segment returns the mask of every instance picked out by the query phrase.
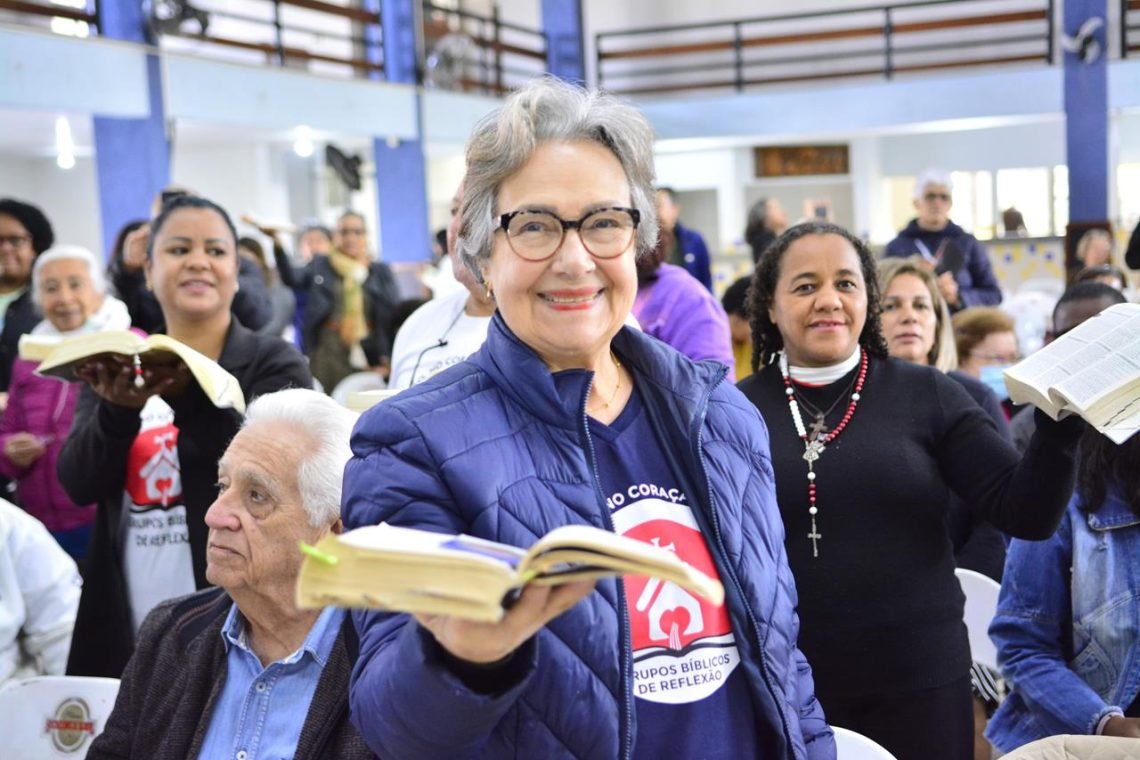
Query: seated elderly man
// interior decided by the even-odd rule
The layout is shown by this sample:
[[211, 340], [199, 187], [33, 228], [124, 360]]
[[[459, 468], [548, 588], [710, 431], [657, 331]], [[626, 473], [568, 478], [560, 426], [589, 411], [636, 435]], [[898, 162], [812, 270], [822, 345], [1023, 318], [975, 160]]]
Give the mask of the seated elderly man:
[[250, 405], [244, 423], [219, 462], [219, 494], [205, 515], [209, 530], [206, 577], [217, 587], [159, 604], [146, 618], [140, 630], [137, 647], [123, 675], [120, 692], [104, 732], [92, 744], [88, 758], [191, 757], [228, 758], [369, 758], [373, 757], [348, 719], [348, 681], [357, 652], [357, 638], [343, 609], [299, 610], [294, 606], [295, 586], [301, 563], [300, 542], [314, 543], [330, 531], [340, 532], [341, 473], [350, 455], [348, 440], [356, 416], [315, 391], [292, 389], [261, 396]]

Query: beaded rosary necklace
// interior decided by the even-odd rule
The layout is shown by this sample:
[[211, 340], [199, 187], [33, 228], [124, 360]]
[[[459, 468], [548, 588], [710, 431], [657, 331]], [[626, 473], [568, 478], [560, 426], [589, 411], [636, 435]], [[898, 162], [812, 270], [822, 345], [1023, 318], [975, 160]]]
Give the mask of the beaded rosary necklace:
[[825, 435], [809, 437], [796, 399], [795, 390], [790, 377], [786, 351], [780, 353], [779, 365], [785, 387], [785, 392], [797, 434], [804, 441], [805, 449], [803, 456], [808, 468], [807, 476], [811, 530], [807, 537], [813, 542], [813, 557], [818, 557], [818, 542], [823, 536], [818, 532], [816, 519], [818, 512], [814, 465], [820, 458], [826, 446], [836, 439], [846, 427], [852, 418], [861, 395], [865, 380], [868, 366], [868, 357], [866, 352], [861, 349], [860, 364], [848, 405], [840, 422], [833, 430]]

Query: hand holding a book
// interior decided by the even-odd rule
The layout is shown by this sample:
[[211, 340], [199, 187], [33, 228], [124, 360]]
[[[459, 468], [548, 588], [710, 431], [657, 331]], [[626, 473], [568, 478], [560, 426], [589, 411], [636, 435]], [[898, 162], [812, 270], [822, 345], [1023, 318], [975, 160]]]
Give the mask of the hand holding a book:
[[518, 600], [498, 623], [485, 623], [444, 615], [414, 614], [415, 619], [432, 633], [438, 643], [449, 653], [458, 659], [479, 664], [490, 664], [504, 660], [548, 623], [578, 603], [594, 590], [595, 580], [587, 580], [552, 586], [527, 585], [523, 590]]
[[181, 363], [143, 367], [142, 373], [143, 384], [137, 385], [135, 381], [135, 371], [131, 365], [109, 356], [87, 362], [76, 367], [75, 374], [87, 383], [97, 395], [111, 404], [141, 410], [151, 396], [174, 393], [180, 388], [185, 388], [189, 378], [189, 370]]

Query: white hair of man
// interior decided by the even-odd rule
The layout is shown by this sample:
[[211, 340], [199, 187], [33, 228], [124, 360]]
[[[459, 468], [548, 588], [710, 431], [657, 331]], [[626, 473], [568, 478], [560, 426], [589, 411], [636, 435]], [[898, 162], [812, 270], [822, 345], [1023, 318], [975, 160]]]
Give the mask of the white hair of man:
[[32, 295], [33, 301], [38, 307], [41, 303], [39, 291], [43, 267], [55, 261], [68, 260], [76, 260], [84, 262], [87, 266], [90, 282], [95, 292], [101, 295], [105, 294], [106, 288], [102, 265], [94, 253], [83, 246], [62, 244], [53, 246], [36, 257], [32, 272]]
[[950, 172], [942, 169], [934, 168], [928, 168], [921, 173], [916, 180], [913, 192], [913, 196], [915, 200], [921, 200], [927, 188], [932, 185], [945, 187], [947, 191], [952, 193], [953, 189], [953, 181]]
[[298, 445], [309, 446], [297, 472], [298, 491], [312, 527], [318, 528], [332, 524], [339, 518], [344, 465], [351, 458], [350, 437], [358, 415], [337, 403], [324, 394], [308, 389], [287, 389], [259, 396], [248, 406], [242, 428], [246, 429], [261, 423], [275, 422], [296, 426], [302, 434], [296, 438]]
[[621, 164], [630, 184], [631, 206], [641, 214], [636, 239], [637, 256], [648, 254], [657, 245], [658, 229], [654, 184], [653, 130], [646, 118], [634, 107], [612, 96], [585, 89], [548, 76], [533, 81], [510, 96], [505, 103], [480, 121], [467, 143], [465, 189], [457, 247], [460, 258], [481, 283], [483, 266], [490, 257], [493, 237], [498, 225], [495, 207], [500, 186], [523, 168], [539, 145], [549, 142], [587, 141], [597, 143], [611, 151]]

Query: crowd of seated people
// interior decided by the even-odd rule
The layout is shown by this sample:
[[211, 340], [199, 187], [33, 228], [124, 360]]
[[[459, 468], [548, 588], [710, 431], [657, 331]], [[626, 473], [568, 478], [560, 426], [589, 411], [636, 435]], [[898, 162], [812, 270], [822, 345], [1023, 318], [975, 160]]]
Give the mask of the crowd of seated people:
[[[475, 127], [443, 244], [456, 283], [437, 299], [400, 302], [394, 271], [370, 253], [364, 216], [347, 210], [333, 228], [305, 227], [291, 247], [283, 230], [258, 225], [262, 239], [240, 236], [227, 210], [185, 188], [170, 188], [120, 234], [107, 259], [56, 239], [46, 213], [27, 202], [0, 198], [0, 473], [13, 484], [0, 504], [0, 684], [42, 673], [120, 678], [118, 698], [88, 757], [320, 757], [836, 758], [835, 725], [865, 734], [899, 759], [978, 760], [1061, 734], [1140, 739], [1139, 439], [1116, 445], [1076, 415], [1059, 420], [1010, 400], [1002, 373], [1023, 356], [983, 246], [950, 218], [954, 187], [947, 172], [924, 172], [914, 187], [915, 218], [879, 256], [844, 228], [817, 220], [790, 223], [775, 199], [762, 199], [748, 215], [756, 269], [714, 297], [703, 239], [681, 223], [677, 193], [654, 185], [652, 128], [635, 108], [613, 97], [547, 79], [520, 89]], [[591, 525], [663, 544], [725, 584], [725, 605], [682, 604], [658, 616], [646, 578], [604, 579], [528, 588], [494, 625], [441, 615], [297, 609], [300, 543], [379, 521], [527, 546], [557, 525]], [[142, 367], [106, 354], [80, 363], [75, 383], [37, 375], [35, 361], [17, 355], [20, 335], [66, 338], [125, 329], [176, 338], [232, 373], [249, 403], [245, 414], [213, 405], [183, 364]], [[1129, 276], [1114, 264], [1111, 236], [1093, 231], [1080, 241], [1083, 268], [1054, 306], [1047, 343], [1125, 299]], [[992, 632], [1000, 670], [972, 663], [956, 569], [974, 569], [1002, 585]], [[335, 401], [334, 389], [363, 369], [397, 391], [359, 417]]]

